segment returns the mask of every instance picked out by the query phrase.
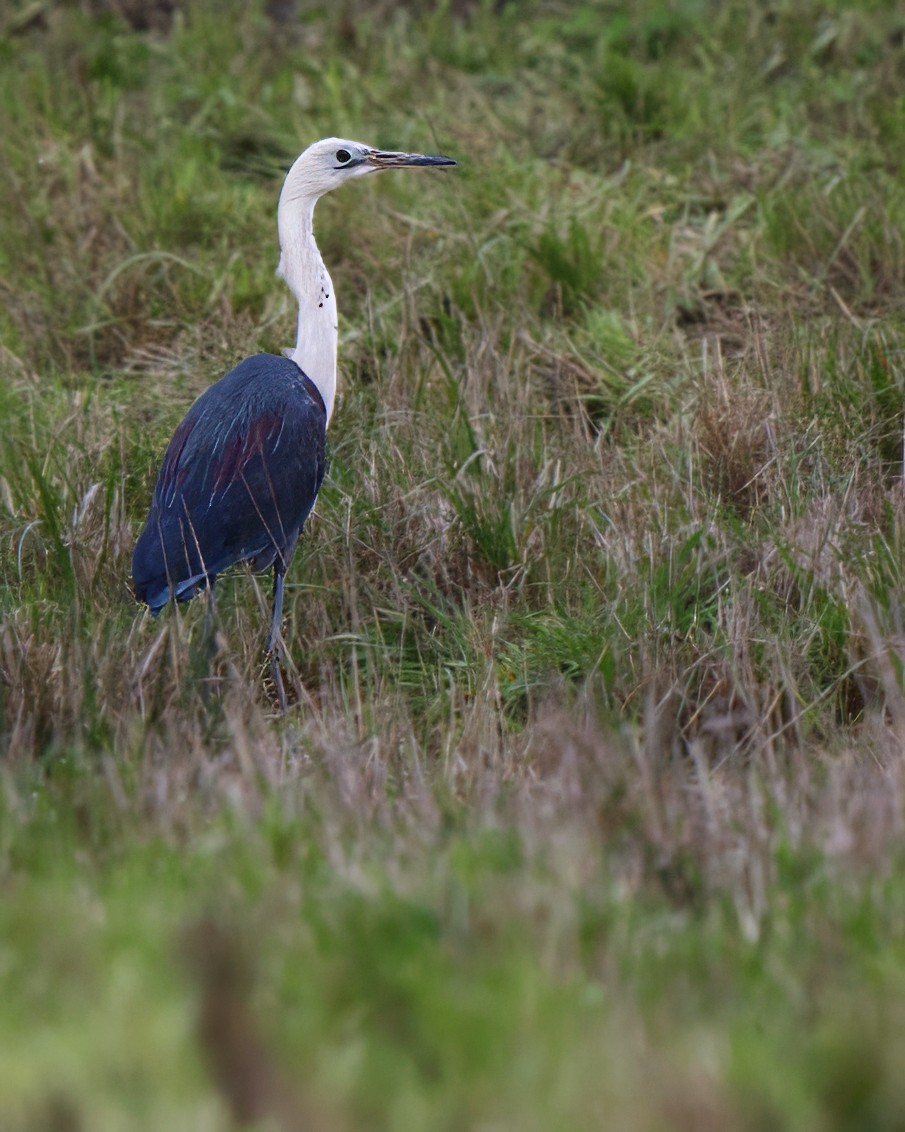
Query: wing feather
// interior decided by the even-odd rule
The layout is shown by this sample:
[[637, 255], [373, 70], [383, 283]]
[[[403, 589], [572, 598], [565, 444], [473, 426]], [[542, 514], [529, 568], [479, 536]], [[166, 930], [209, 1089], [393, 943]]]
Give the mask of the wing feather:
[[304, 522], [314, 503], [324, 475], [326, 411], [316, 389], [291, 360], [261, 354], [240, 364], [198, 399], [175, 432], [165, 454], [146, 525], [136, 545], [132, 563], [136, 596], [158, 611], [172, 595], [183, 601], [214, 582], [217, 574], [238, 562], [249, 562], [260, 571], [277, 562], [286, 569]]

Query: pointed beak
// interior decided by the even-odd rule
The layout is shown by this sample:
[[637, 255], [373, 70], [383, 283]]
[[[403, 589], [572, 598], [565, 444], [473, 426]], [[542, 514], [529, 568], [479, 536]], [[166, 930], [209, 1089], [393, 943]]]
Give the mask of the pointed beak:
[[386, 169], [417, 166], [450, 166], [458, 164], [455, 160], [446, 156], [375, 150], [367, 154], [366, 161], [377, 169]]

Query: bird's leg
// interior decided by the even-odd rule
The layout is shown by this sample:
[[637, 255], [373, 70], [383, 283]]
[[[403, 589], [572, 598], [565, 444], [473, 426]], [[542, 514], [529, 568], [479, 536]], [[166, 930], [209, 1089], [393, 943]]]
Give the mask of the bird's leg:
[[283, 572], [278, 565], [274, 565], [274, 576], [273, 608], [271, 625], [265, 647], [271, 658], [272, 673], [280, 710], [284, 714], [288, 707], [281, 669], [281, 660], [283, 652], [282, 624], [283, 604]]
[[265, 646], [266, 652], [270, 652], [283, 643], [281, 628], [282, 622], [284, 593], [283, 586], [283, 572], [278, 565], [274, 565], [274, 580], [272, 614], [271, 626]]
[[197, 644], [192, 646], [193, 658], [193, 666], [200, 684], [202, 701], [206, 707], [210, 705], [215, 683], [214, 666], [218, 650], [216, 606], [213, 586], [208, 586], [206, 596], [206, 606], [201, 634]]
[[207, 588], [205, 617], [204, 626], [204, 636], [205, 640], [209, 645], [213, 644], [216, 631], [216, 611], [215, 594], [213, 585], [209, 584]]
[[275, 687], [280, 713], [285, 714], [288, 709], [288, 702], [283, 681], [278, 651], [274, 650], [271, 654], [271, 663], [272, 675]]

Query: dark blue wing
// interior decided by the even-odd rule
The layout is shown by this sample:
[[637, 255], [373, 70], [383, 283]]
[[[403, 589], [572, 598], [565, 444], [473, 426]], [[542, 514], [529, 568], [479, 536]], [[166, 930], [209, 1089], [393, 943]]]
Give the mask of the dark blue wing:
[[277, 562], [285, 570], [323, 479], [326, 418], [324, 404], [315, 386], [290, 359], [265, 354], [247, 358], [198, 398], [178, 428], [167, 448], [146, 524], [133, 553], [133, 578], [136, 596], [157, 612], [172, 595], [183, 601], [214, 582], [217, 574], [237, 562], [249, 562], [260, 571]]

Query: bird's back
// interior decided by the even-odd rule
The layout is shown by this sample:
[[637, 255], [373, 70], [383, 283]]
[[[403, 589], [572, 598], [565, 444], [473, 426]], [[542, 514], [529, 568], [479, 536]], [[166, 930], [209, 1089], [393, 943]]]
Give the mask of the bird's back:
[[282, 570], [288, 565], [303, 524], [312, 507], [323, 479], [326, 414], [318, 389], [291, 359], [262, 353], [244, 360], [198, 398], [176, 430], [166, 450], [147, 521], [133, 553], [133, 579], [136, 597], [157, 613], [173, 595], [183, 601], [213, 582], [217, 574], [238, 562], [248, 562], [261, 571], [276, 562]]

